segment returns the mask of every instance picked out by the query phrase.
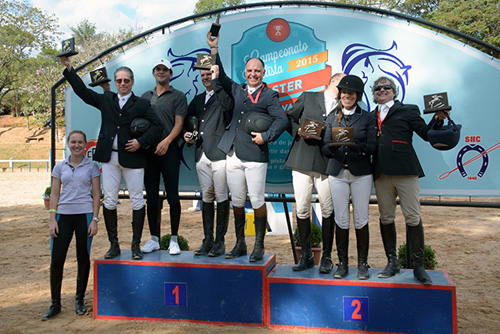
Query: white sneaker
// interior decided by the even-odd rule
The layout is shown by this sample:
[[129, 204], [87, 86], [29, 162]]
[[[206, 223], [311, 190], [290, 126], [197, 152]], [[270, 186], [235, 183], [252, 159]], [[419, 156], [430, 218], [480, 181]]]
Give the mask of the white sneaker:
[[146, 243], [141, 249], [142, 252], [145, 253], [150, 253], [154, 251], [155, 250], [159, 250], [160, 248], [160, 246], [158, 242], [154, 240], [150, 240], [146, 242]]
[[181, 251], [179, 246], [177, 240], [175, 240], [171, 239], [169, 244], [169, 248], [168, 248], [170, 256], [171, 255], [177, 255], [181, 253]]

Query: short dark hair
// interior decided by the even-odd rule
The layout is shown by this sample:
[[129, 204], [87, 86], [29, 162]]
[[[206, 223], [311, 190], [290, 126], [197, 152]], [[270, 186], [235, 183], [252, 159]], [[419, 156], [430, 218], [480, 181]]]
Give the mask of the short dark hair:
[[131, 80], [134, 80], [134, 76], [133, 72], [129, 67], [125, 66], [120, 66], [122, 67], [119, 67], [115, 70], [114, 75], [115, 81], [116, 79], [116, 73], [120, 71], [123, 71], [128, 72], [129, 76]]

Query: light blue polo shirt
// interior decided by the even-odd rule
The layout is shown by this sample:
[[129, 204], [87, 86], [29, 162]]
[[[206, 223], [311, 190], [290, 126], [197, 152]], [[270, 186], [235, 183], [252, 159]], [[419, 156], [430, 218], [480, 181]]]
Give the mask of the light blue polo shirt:
[[92, 178], [100, 176], [99, 168], [97, 164], [86, 157], [82, 161], [75, 169], [69, 163], [69, 157], [62, 161], [56, 164], [51, 175], [60, 180], [62, 184], [62, 188], [57, 207], [57, 214], [76, 214], [93, 213], [93, 203], [91, 195], [91, 182]]

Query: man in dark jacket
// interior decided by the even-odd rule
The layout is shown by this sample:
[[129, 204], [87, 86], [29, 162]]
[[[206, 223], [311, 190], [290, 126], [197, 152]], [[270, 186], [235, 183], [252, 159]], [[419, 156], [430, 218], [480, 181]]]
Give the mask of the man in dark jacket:
[[[188, 106], [188, 120], [193, 117], [198, 127], [198, 135], [195, 141], [192, 132], [185, 132], [184, 137], [185, 141], [190, 144], [196, 143], [195, 156], [197, 174], [202, 192], [202, 217], [204, 236], [202, 245], [194, 251], [194, 255], [207, 255], [213, 257], [222, 256], [225, 252], [225, 235], [227, 231], [229, 214], [229, 205], [226, 172], [226, 155], [217, 146], [225, 132], [225, 128], [230, 120], [234, 102], [220, 86], [212, 86], [212, 74], [210, 70], [200, 70], [201, 80], [206, 89], [203, 93], [196, 96]], [[214, 241], [214, 201], [217, 201], [217, 225]]]
[[[278, 93], [270, 89], [263, 81], [265, 74], [265, 67], [263, 61], [258, 58], [252, 58], [247, 61], [245, 68], [245, 75], [247, 83], [238, 84], [229, 78], [224, 71], [218, 52], [218, 38], [212, 39], [209, 31], [206, 39], [211, 49], [211, 53], [216, 56], [216, 65], [212, 66], [213, 80], [216, 84], [220, 83], [226, 92], [234, 98], [234, 108], [230, 125], [221, 140], [218, 146], [227, 156], [227, 174], [228, 186], [231, 193], [234, 213], [237, 242], [233, 250], [227, 254], [225, 258], [235, 258], [247, 254], [244, 232], [245, 220], [245, 203], [247, 191], [254, 209], [256, 237], [253, 251], [249, 258], [250, 262], [262, 260], [264, 253], [264, 239], [267, 223], [267, 211], [265, 201], [265, 185], [269, 153], [267, 144], [276, 140], [289, 125], [286, 115], [279, 102]], [[241, 121], [244, 115], [249, 112], [268, 114], [272, 119], [272, 123], [267, 131], [247, 133], [243, 127]]]
[[[79, 97], [86, 103], [93, 106], [101, 111], [101, 127], [93, 159], [102, 163], [102, 173], [104, 200], [103, 215], [111, 247], [105, 255], [108, 259], [116, 257], [121, 253], [118, 241], [117, 222], [117, 213], [116, 209], [121, 180], [125, 179], [133, 211], [132, 226], [133, 230], [132, 249], [132, 259], [139, 259], [143, 257], [140, 246], [145, 214], [143, 194], [144, 170], [146, 164], [145, 149], [157, 141], [162, 129], [161, 124], [151, 108], [149, 101], [136, 96], [131, 92], [134, 82], [133, 71], [127, 67], [120, 67], [115, 71], [114, 78], [118, 94], [105, 89], [104, 93], [100, 94], [86, 87], [72, 66], [68, 57], [60, 57], [61, 61], [66, 67], [63, 74]], [[132, 138], [130, 131], [130, 124], [134, 118], [147, 118], [152, 125], [140, 138]]]
[[436, 121], [440, 122], [448, 116], [446, 112], [438, 112], [427, 125], [422, 117], [417, 105], [407, 105], [395, 100], [397, 93], [396, 85], [391, 78], [381, 76], [373, 85], [373, 92], [374, 100], [378, 105], [373, 112], [377, 122], [378, 138], [377, 152], [374, 156], [374, 176], [376, 193], [380, 215], [380, 228], [388, 263], [384, 270], [378, 273], [378, 278], [387, 278], [399, 274], [400, 270], [397, 256], [395, 218], [396, 197], [399, 196], [401, 207], [408, 229], [409, 243], [408, 247], [413, 259], [414, 277], [423, 284], [433, 284], [431, 279], [424, 269], [424, 234], [420, 211], [420, 195], [419, 178], [424, 176], [423, 170], [420, 164], [412, 144], [413, 132], [419, 135], [423, 140], [428, 141], [427, 132]]

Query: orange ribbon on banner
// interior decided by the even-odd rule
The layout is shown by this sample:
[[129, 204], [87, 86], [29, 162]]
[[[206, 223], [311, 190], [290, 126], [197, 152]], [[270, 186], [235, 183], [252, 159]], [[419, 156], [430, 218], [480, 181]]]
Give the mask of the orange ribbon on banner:
[[317, 64], [322, 62], [326, 62], [328, 59], [328, 54], [327, 50], [321, 52], [296, 59], [288, 61], [288, 67], [287, 72], [306, 67]]

